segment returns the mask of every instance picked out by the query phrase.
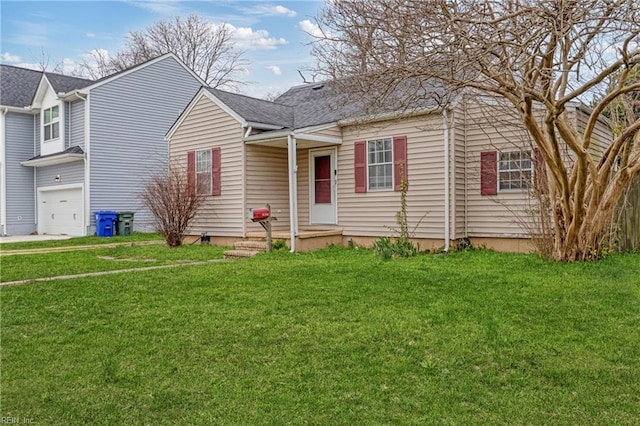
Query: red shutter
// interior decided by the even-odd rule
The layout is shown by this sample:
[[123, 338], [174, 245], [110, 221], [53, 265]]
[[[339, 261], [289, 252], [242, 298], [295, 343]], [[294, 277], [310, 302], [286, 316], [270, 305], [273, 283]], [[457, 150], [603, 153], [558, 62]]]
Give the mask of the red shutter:
[[213, 181], [212, 186], [212, 195], [217, 196], [221, 195], [221, 148], [217, 147], [212, 149], [212, 177]]
[[195, 162], [195, 151], [189, 151], [187, 154], [187, 182], [188, 190], [195, 192], [196, 179]]
[[397, 136], [393, 138], [393, 149], [394, 171], [394, 191], [401, 191], [401, 182], [402, 178], [407, 179], [407, 136]]
[[537, 193], [544, 194], [548, 193], [548, 187], [546, 169], [546, 165], [542, 156], [541, 150], [538, 148], [534, 148], [533, 162], [534, 176], [534, 188]]
[[355, 180], [355, 193], [364, 193], [367, 191], [366, 172], [366, 141], [357, 141], [354, 145], [354, 158]]
[[487, 151], [485, 152], [481, 152], [481, 195], [497, 195], [497, 151]]

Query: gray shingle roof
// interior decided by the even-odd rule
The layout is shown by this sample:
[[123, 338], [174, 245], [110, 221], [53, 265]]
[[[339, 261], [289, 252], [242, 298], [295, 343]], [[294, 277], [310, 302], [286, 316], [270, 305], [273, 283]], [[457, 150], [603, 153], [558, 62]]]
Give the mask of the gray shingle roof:
[[[7, 65], [0, 65], [0, 105], [15, 107], [23, 107], [31, 105], [34, 96], [43, 73], [39, 71]], [[53, 88], [56, 93], [64, 92], [68, 92], [91, 85], [94, 81], [85, 79], [47, 72], [46, 75]]]
[[[207, 89], [236, 113], [248, 121], [277, 125], [284, 128], [297, 129], [336, 122], [347, 119], [357, 119], [372, 113], [390, 113], [437, 107], [441, 102], [444, 91], [439, 83], [417, 80], [400, 83], [384, 97], [383, 106], [376, 106], [363, 97], [355, 98], [346, 94], [339, 84], [333, 82], [313, 83], [292, 87], [273, 102], [230, 93], [215, 89]], [[380, 99], [377, 95], [371, 93], [372, 99]]]
[[291, 128], [293, 125], [293, 109], [288, 106], [273, 102], [242, 95], [227, 92], [211, 88], [206, 89], [237, 114], [247, 121], [280, 126], [284, 128]]
[[61, 152], [50, 154], [44, 155], [40, 155], [30, 158], [28, 161], [39, 159], [57, 157], [55, 156], [60, 156], [68, 154], [84, 154], [84, 150], [79, 146], [72, 146]]
[[52, 73], [46, 73], [46, 75], [53, 88], [56, 93], [64, 93], [83, 88], [93, 84], [92, 80], [68, 76]]
[[344, 119], [357, 116], [361, 113], [361, 102], [357, 101], [350, 101], [345, 94], [336, 90], [332, 83], [329, 82], [325, 83], [315, 83], [292, 87], [286, 92], [277, 98], [276, 102], [293, 107], [294, 113], [294, 128], [300, 128], [335, 122]]
[[0, 65], [0, 105], [14, 107], [24, 107], [30, 105], [40, 80], [43, 72], [6, 65]]

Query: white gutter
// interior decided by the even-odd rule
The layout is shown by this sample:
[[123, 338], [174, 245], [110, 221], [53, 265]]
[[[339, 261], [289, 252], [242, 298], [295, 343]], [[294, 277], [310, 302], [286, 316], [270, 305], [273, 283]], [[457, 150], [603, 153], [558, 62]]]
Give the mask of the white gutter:
[[5, 133], [5, 123], [6, 119], [5, 117], [8, 111], [8, 108], [2, 108], [2, 113], [0, 117], [0, 235], [6, 235], [6, 159], [5, 146], [6, 142]]
[[297, 223], [297, 175], [296, 152], [296, 140], [293, 135], [288, 135], [288, 157], [289, 179], [290, 228], [290, 252], [293, 253], [296, 251], [296, 247]]
[[450, 158], [449, 123], [446, 109], [443, 109], [442, 117], [443, 115], [444, 137], [444, 211], [444, 223], [445, 229], [444, 236], [445, 242], [444, 251], [448, 253], [450, 246], [450, 187], [449, 164]]
[[244, 135], [244, 138], [250, 137], [248, 136], [251, 134], [252, 130], [252, 126], [248, 126]]

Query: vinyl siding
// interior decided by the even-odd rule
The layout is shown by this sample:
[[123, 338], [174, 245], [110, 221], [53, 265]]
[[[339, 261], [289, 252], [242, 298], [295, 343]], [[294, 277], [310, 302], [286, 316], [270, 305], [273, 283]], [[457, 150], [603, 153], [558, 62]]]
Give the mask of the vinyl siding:
[[[593, 136], [590, 144], [589, 151], [595, 159], [599, 159], [604, 152], [609, 146], [613, 139], [612, 131], [608, 124], [606, 119], [599, 120], [593, 132]], [[589, 118], [589, 114], [578, 108], [574, 113], [576, 117], [576, 126], [579, 132], [583, 133], [586, 128]]]
[[309, 225], [310, 221], [310, 191], [309, 172], [310, 174], [309, 165], [309, 149], [297, 149], [297, 166], [298, 164], [297, 181], [298, 207], [298, 223], [299, 227]]
[[[286, 148], [273, 147], [256, 145], [246, 145], [246, 208], [259, 207], [269, 203], [272, 210], [272, 215], [278, 219], [272, 222], [272, 230], [289, 230], [290, 218], [288, 176], [288, 152]], [[245, 219], [247, 224], [246, 231], [256, 231], [262, 229], [260, 225]], [[303, 184], [299, 176], [298, 178], [298, 190]]]
[[[153, 226], [152, 216], [140, 201], [139, 195], [151, 175], [165, 169], [167, 158], [167, 144], [164, 138], [166, 133], [199, 88], [201, 83], [170, 56], [90, 90], [90, 144], [89, 148], [90, 170], [90, 211], [104, 210], [135, 211], [134, 230], [150, 230]], [[95, 225], [91, 214], [91, 226]]]
[[400, 208], [400, 192], [390, 191], [370, 191], [366, 193], [355, 193], [354, 170], [354, 142], [378, 137], [407, 136], [407, 163], [409, 186], [407, 198], [408, 212], [408, 221], [410, 230], [417, 226], [414, 236], [418, 238], [444, 238], [444, 168], [443, 123], [441, 114], [435, 114], [402, 120], [379, 123], [366, 127], [348, 127], [343, 129], [344, 140], [338, 151], [338, 222], [343, 228], [344, 235], [369, 236], [395, 235], [396, 214]]
[[316, 135], [332, 137], [341, 138], [342, 136], [342, 129], [336, 125], [331, 127], [324, 129], [314, 131], [306, 132], [305, 133]]
[[[52, 187], [80, 183], [84, 183], [84, 161], [80, 160], [72, 162], [56, 165], [46, 166], [37, 168], [36, 188], [47, 187]], [[61, 180], [59, 182], [55, 182], [55, 177], [59, 175]]]
[[206, 97], [201, 97], [174, 133], [170, 141], [170, 155], [172, 167], [186, 168], [187, 152], [215, 147], [221, 147], [221, 196], [208, 196], [199, 211], [189, 232], [195, 235], [205, 232], [213, 236], [242, 236], [244, 219], [246, 215], [243, 208], [243, 167], [242, 130], [239, 123]]
[[70, 112], [70, 118], [69, 146], [79, 146], [84, 149], [85, 145], [84, 141], [85, 137], [84, 121], [85, 113], [85, 101], [79, 100], [71, 103]]
[[457, 239], [467, 237], [466, 226], [466, 204], [465, 200], [467, 167], [465, 138], [466, 134], [465, 121], [465, 109], [463, 105], [457, 107], [450, 117], [451, 126], [452, 162], [453, 166], [452, 175], [452, 184], [453, 192], [451, 201], [453, 205], [452, 220], [454, 227], [451, 237]]
[[5, 117], [5, 135], [6, 175], [6, 231], [8, 235], [26, 235], [36, 231], [36, 223], [34, 189], [34, 170], [30, 167], [23, 166], [19, 163], [33, 157], [34, 149], [34, 120], [33, 115], [8, 112]]
[[468, 237], [522, 237], [527, 235], [526, 224], [531, 223], [526, 211], [533, 202], [527, 191], [500, 191], [496, 196], [484, 196], [480, 194], [480, 153], [484, 151], [499, 151], [530, 150], [529, 137], [512, 108], [495, 105], [480, 105], [469, 102], [467, 106], [465, 118], [466, 124], [466, 167], [467, 229]]
[[31, 133], [34, 134], [34, 138], [32, 140], [32, 148], [33, 156], [37, 156], [40, 155], [41, 142], [40, 137], [41, 139], [41, 130], [40, 113], [33, 116], [32, 129], [33, 129]]

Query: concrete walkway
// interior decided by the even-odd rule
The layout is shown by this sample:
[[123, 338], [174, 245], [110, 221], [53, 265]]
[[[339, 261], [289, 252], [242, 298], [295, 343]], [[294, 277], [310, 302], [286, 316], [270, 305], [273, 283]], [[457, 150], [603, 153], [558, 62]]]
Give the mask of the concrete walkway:
[[7, 243], [22, 242], [41, 241], [62, 240], [66, 240], [72, 238], [72, 236], [62, 235], [21, 235], [13, 236], [9, 235], [7, 236], [0, 236], [0, 244]]
[[120, 243], [112, 243], [88, 245], [70, 246], [55, 247], [35, 248], [25, 249], [7, 250], [0, 248], [0, 257], [7, 256], [25, 254], [30, 254], [73, 251], [80, 250], [87, 250], [105, 248], [111, 248], [119, 246], [135, 246], [152, 245], [163, 244], [164, 240], [152, 240], [150, 241], [124, 242]]
[[118, 270], [94, 272], [88, 273], [50, 277], [45, 277], [32, 279], [28, 279], [2, 283], [0, 283], [0, 287], [5, 287], [21, 285], [33, 283], [61, 280], [92, 277], [135, 272], [174, 268], [188, 266], [194, 266], [215, 263], [226, 262], [229, 260], [223, 259], [213, 259], [206, 261], [201, 261], [178, 263], [174, 264], [135, 268], [122, 269]]

